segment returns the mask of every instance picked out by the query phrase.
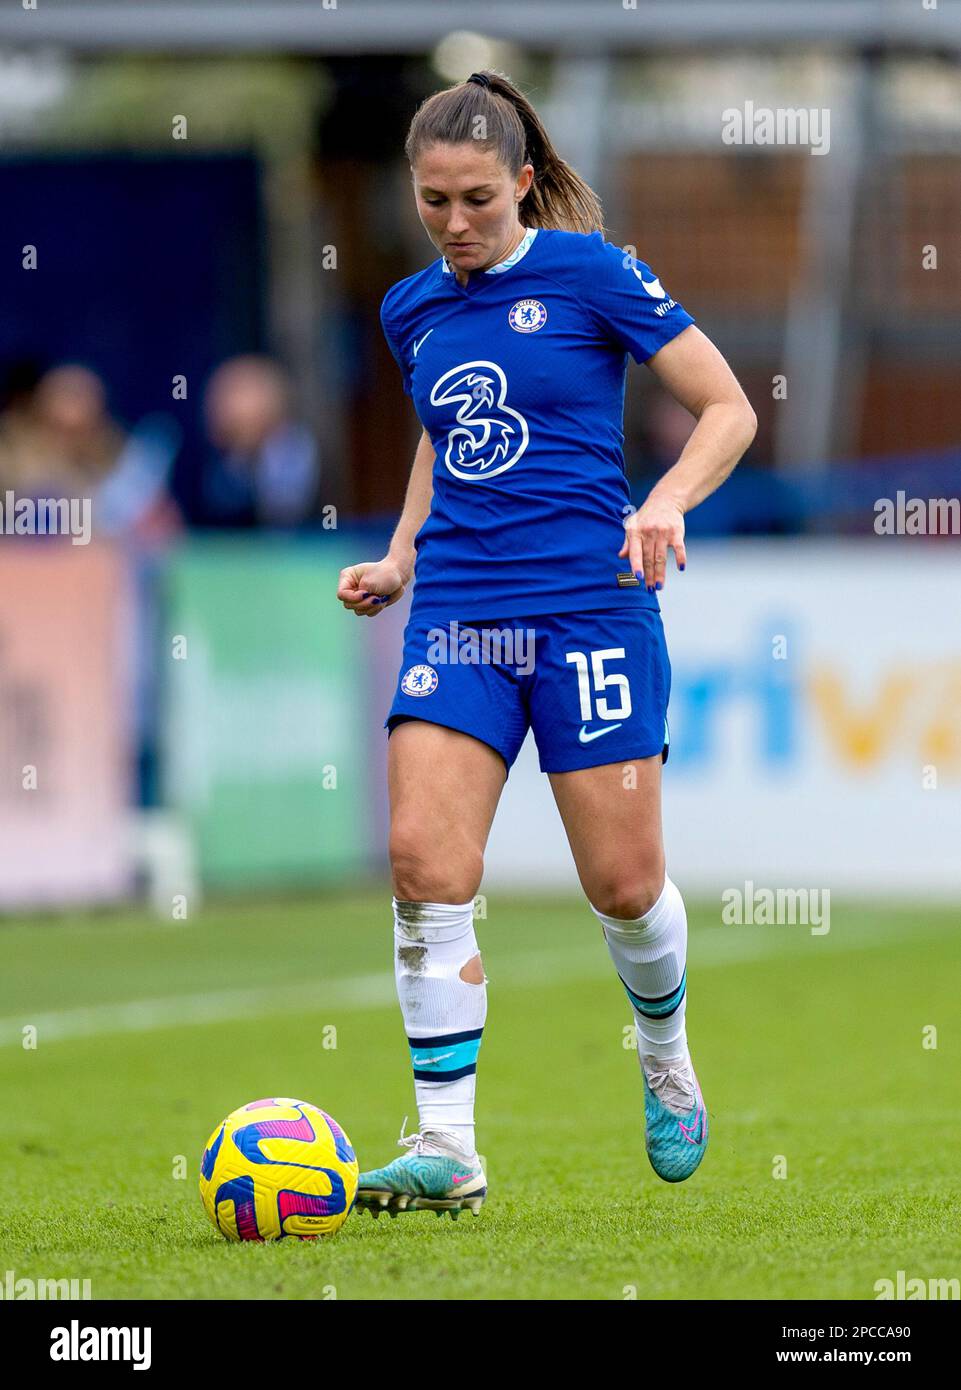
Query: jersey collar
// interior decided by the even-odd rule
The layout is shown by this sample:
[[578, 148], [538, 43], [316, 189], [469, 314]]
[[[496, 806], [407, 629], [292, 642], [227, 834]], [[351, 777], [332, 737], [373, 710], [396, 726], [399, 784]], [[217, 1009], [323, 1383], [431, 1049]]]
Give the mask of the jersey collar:
[[[525, 255], [532, 245], [537, 234], [538, 228], [529, 228], [521, 241], [508, 258], [496, 265], [482, 272], [487, 275], [494, 275], [502, 273], [510, 269]], [[452, 269], [445, 255], [442, 259], [442, 269], [444, 274], [453, 274]]]

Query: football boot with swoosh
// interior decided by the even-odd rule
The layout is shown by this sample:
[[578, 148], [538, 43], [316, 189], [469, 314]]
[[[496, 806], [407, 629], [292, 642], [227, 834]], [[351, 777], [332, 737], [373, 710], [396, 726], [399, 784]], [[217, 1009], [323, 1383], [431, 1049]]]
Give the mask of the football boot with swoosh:
[[689, 1053], [660, 1060], [648, 1054], [641, 1057], [645, 1104], [646, 1148], [650, 1162], [658, 1176], [669, 1182], [680, 1182], [691, 1176], [703, 1158], [708, 1143], [708, 1116]]
[[478, 1213], [486, 1195], [487, 1183], [480, 1157], [476, 1154], [467, 1156], [457, 1142], [455, 1136], [439, 1128], [409, 1135], [404, 1134], [405, 1120], [398, 1143], [410, 1150], [384, 1167], [360, 1173], [355, 1206], [368, 1209], [376, 1217], [384, 1210], [394, 1217], [401, 1212], [433, 1209], [439, 1216], [448, 1211], [455, 1220], [464, 1208]]

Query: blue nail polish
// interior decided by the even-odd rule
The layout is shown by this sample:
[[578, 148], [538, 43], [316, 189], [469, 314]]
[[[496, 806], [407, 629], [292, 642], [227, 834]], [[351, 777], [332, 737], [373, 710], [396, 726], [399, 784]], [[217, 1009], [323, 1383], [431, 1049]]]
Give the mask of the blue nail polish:
[[643, 581], [644, 576], [643, 571], [636, 571], [634, 573], [636, 578]]
[[654, 588], [658, 591], [662, 590], [664, 584], [660, 581], [657, 581]]
[[679, 569], [682, 573], [686, 568], [685, 564], [680, 564]]

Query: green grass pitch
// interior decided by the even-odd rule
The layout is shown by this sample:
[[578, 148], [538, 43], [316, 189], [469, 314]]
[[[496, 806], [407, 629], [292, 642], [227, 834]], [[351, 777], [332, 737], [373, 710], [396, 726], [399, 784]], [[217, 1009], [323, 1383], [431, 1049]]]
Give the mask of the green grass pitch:
[[[405, 1113], [416, 1128], [407, 1050], [393, 992], [389, 890], [210, 904], [191, 922], [162, 924], [136, 913], [9, 921], [0, 930], [0, 1087], [4, 1098], [0, 1276], [91, 1279], [93, 1298], [588, 1299], [660, 1298], [873, 1299], [878, 1279], [961, 1275], [961, 1215], [956, 1166], [961, 1142], [960, 939], [951, 909], [838, 905], [825, 937], [800, 926], [721, 926], [718, 907], [691, 906], [688, 1032], [712, 1123], [709, 1153], [691, 1181], [673, 1187], [656, 1179], [644, 1153], [641, 1087], [635, 1055], [622, 1044], [630, 1014], [595, 920], [584, 902], [490, 894], [478, 930], [489, 980], [489, 1012], [478, 1079], [479, 1148], [486, 1157], [490, 1191], [481, 1215], [453, 1221], [425, 1213], [376, 1220], [356, 1211], [333, 1240], [231, 1246], [210, 1227], [196, 1190], [199, 1156], [208, 1134], [229, 1110], [263, 1095], [292, 1095], [322, 1105], [345, 1126], [364, 1168], [389, 1160]], [[36, 1048], [22, 1047], [27, 1024], [38, 1029]], [[937, 1027], [937, 1048], [923, 1047], [924, 1028]]]

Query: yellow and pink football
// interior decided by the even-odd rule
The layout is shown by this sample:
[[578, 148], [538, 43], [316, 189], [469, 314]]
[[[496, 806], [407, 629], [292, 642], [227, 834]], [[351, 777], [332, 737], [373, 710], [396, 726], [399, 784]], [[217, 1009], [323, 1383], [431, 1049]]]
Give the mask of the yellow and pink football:
[[205, 1209], [213, 1224], [227, 1239], [235, 1241], [267, 1241], [290, 1237], [308, 1239], [335, 1234], [346, 1219], [356, 1198], [359, 1170], [354, 1151], [345, 1132], [328, 1113], [309, 1103], [289, 1098], [270, 1098], [252, 1102], [232, 1112], [211, 1134], [201, 1159], [200, 1190]]

